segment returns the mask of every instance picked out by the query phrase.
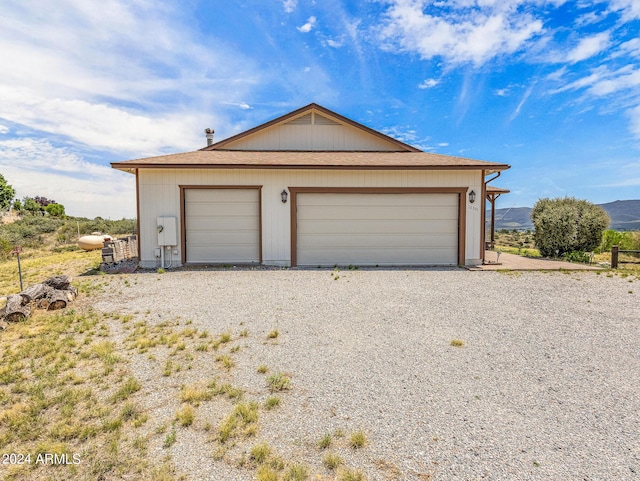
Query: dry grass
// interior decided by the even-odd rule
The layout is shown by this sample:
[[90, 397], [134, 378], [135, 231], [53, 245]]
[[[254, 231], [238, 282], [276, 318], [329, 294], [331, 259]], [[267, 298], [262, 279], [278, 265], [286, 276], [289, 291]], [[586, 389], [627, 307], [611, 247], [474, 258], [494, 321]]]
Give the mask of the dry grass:
[[271, 392], [277, 392], [291, 389], [291, 382], [290, 377], [285, 374], [279, 372], [272, 375], [267, 378], [267, 386]]
[[[11, 325], [0, 337], [0, 452], [81, 454], [81, 465], [65, 467], [39, 466], [12, 466], [2, 472], [6, 481], [24, 481], [34, 479], [126, 479], [172, 481], [185, 478], [176, 473], [171, 458], [186, 429], [212, 444], [210, 457], [238, 466], [238, 453], [246, 453], [244, 469], [253, 470], [253, 479], [296, 480], [323, 478], [295, 457], [283, 460], [265, 444], [251, 446], [260, 428], [261, 418], [283, 403], [281, 397], [292, 387], [290, 376], [281, 372], [270, 373], [267, 365], [261, 364], [255, 374], [266, 382], [260, 392], [246, 392], [234, 385], [235, 357], [244, 353], [234, 341], [251, 339], [246, 328], [234, 339], [231, 329], [214, 336], [191, 327], [192, 321], [179, 319], [151, 320], [152, 312], [128, 314], [102, 314], [91, 310], [86, 299], [109, 288], [114, 294], [137, 283], [135, 276], [76, 276], [98, 265], [100, 253], [75, 251], [24, 260], [28, 278], [35, 282], [55, 274], [66, 274], [76, 277], [75, 284], [81, 293], [76, 308], [60, 313], [39, 313], [24, 323]], [[170, 386], [166, 398], [176, 406], [161, 417], [145, 410], [145, 401], [158, 395], [157, 383], [164, 378]], [[132, 373], [129, 366], [131, 360], [144, 364], [159, 377], [143, 384]], [[0, 285], [10, 285], [11, 261], [0, 265]], [[342, 457], [325, 456], [325, 465], [334, 470], [343, 464]], [[201, 405], [209, 402], [218, 404], [213, 419]], [[206, 376], [200, 375], [197, 366], [208, 366], [217, 371]], [[162, 459], [152, 456], [152, 445], [161, 448], [165, 454]], [[365, 440], [342, 439], [342, 445], [365, 444]], [[267, 336], [276, 341], [280, 334], [275, 329]], [[354, 474], [358, 480], [358, 473], [342, 470], [338, 476]], [[344, 433], [334, 433], [335, 442], [344, 437]], [[255, 336], [255, 342], [264, 342], [264, 336]]]
[[[38, 312], [25, 322], [11, 325], [2, 334], [2, 352], [0, 361], [0, 451], [7, 453], [54, 453], [80, 456], [80, 463], [64, 470], [64, 479], [102, 479], [129, 477], [146, 480], [156, 479], [153, 474], [158, 468], [147, 457], [142, 429], [147, 418], [137, 399], [141, 385], [129, 372], [126, 362], [116, 352], [115, 346], [111, 341], [102, 339], [97, 334], [103, 332], [109, 333], [104, 316], [89, 309], [68, 310], [56, 313]], [[33, 463], [29, 465], [15, 465], [8, 467], [4, 474], [4, 480], [60, 479], [59, 467]], [[169, 468], [164, 467], [165, 479], [176, 479]]]
[[356, 431], [350, 434], [349, 441], [349, 445], [354, 449], [361, 449], [366, 445], [368, 441], [366, 435], [363, 431]]
[[[98, 268], [101, 261], [100, 251], [76, 251], [57, 253], [44, 251], [31, 252], [29, 257], [21, 257], [21, 264], [23, 283], [24, 287], [40, 282], [48, 277], [56, 275], [67, 275], [74, 276]], [[0, 263], [0, 295], [20, 292], [20, 286], [17, 263], [15, 256], [13, 259]]]

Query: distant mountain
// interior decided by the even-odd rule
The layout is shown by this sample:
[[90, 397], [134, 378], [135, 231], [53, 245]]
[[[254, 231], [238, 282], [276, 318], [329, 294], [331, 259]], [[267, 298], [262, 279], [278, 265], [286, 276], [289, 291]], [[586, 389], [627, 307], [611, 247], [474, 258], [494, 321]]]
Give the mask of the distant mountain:
[[[616, 230], [640, 230], [640, 200], [626, 200], [622, 201], [616, 201], [599, 205], [607, 212], [611, 219], [611, 223], [610, 228]], [[518, 207], [516, 208], [508, 208], [496, 209], [495, 214], [496, 224], [495, 226], [496, 230], [502, 229], [533, 230], [533, 225], [530, 218], [531, 207]], [[487, 219], [490, 219], [490, 210], [487, 213]]]

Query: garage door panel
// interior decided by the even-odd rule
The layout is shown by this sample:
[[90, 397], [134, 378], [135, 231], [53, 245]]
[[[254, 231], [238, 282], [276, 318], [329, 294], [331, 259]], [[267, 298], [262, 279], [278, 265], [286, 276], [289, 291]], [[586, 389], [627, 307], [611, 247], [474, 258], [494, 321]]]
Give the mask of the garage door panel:
[[190, 262], [210, 263], [214, 264], [219, 263], [250, 263], [257, 262], [255, 259], [255, 246], [241, 246], [236, 244], [228, 245], [218, 245], [213, 248], [209, 245], [195, 245], [190, 247], [190, 255], [195, 259], [202, 259]]
[[304, 206], [308, 205], [333, 206], [344, 206], [347, 198], [346, 204], [353, 205], [373, 206], [377, 205], [433, 206], [457, 206], [456, 194], [376, 194], [342, 193], [330, 194], [322, 193], [306, 193], [299, 196], [298, 205]]
[[185, 193], [185, 204], [186, 256], [187, 262], [213, 263], [246, 263], [259, 262], [260, 254], [260, 194], [258, 189], [230, 189], [222, 188], [190, 189], [186, 188]]
[[348, 205], [327, 207], [318, 205], [303, 206], [305, 213], [305, 219], [313, 219], [318, 220], [334, 218], [334, 209], [338, 207], [342, 210], [341, 215], [346, 218], [355, 219], [367, 219], [376, 220], [395, 219], [408, 220], [415, 219], [423, 221], [426, 220], [452, 220], [457, 219], [458, 210], [457, 206], [445, 206], [441, 207], [425, 206], [396, 206], [374, 205], [354, 206]]
[[230, 202], [218, 203], [187, 202], [186, 207], [189, 213], [190, 217], [221, 217], [221, 218], [234, 216], [253, 217], [257, 214], [257, 199], [251, 202], [240, 202], [234, 203]]
[[190, 231], [197, 231], [201, 230], [206, 231], [216, 230], [231, 231], [250, 230], [257, 232], [254, 220], [254, 217], [242, 216], [244, 217], [219, 217], [215, 218], [209, 217], [189, 217], [186, 221], [186, 228]]
[[218, 245], [222, 245], [226, 244], [231, 245], [235, 243], [239, 245], [242, 244], [255, 246], [256, 232], [252, 231], [226, 231], [222, 232], [216, 231], [198, 231], [191, 234], [189, 238], [190, 240], [190, 245], [205, 245], [209, 244]]
[[361, 232], [374, 233], [381, 236], [383, 232], [391, 232], [395, 235], [400, 234], [404, 235], [421, 234], [428, 234], [435, 235], [436, 232], [440, 234], [452, 234], [457, 236], [457, 225], [449, 220], [427, 222], [415, 220], [410, 221], [394, 220], [315, 220], [304, 227], [304, 234], [320, 235], [330, 232], [334, 235], [356, 235]]
[[[448, 247], [447, 248], [435, 249], [426, 252], [422, 249], [395, 249], [386, 253], [385, 257], [380, 257], [375, 261], [370, 260], [375, 256], [379, 256], [379, 250], [360, 249], [356, 252], [347, 252], [343, 249], [338, 248], [326, 249], [319, 249], [308, 256], [304, 265], [326, 265], [330, 266], [336, 264], [373, 265], [383, 266], [388, 265], [449, 265], [442, 262], [442, 258], [450, 258], [457, 255], [456, 249]], [[412, 259], [414, 262], [407, 262], [407, 259]], [[334, 259], [328, 263], [327, 259]]]
[[435, 193], [414, 194], [386, 193], [367, 194], [355, 193], [299, 193], [297, 197], [296, 252], [298, 265], [330, 265], [337, 264], [384, 265], [456, 265], [458, 257], [458, 194], [452, 193], [439, 194]]
[[218, 203], [244, 203], [248, 202], [248, 199], [257, 200], [259, 195], [258, 189], [215, 188], [193, 189], [187, 189], [187, 202]]
[[[299, 240], [305, 247], [320, 249], [330, 245], [333, 249], [350, 248], [376, 248], [381, 250], [386, 249], [391, 250], [399, 248], [431, 249], [434, 248], [448, 248], [457, 243], [457, 234], [451, 235], [406, 235], [399, 237], [395, 236], [375, 235], [345, 235], [339, 236], [323, 234], [319, 235], [303, 235], [299, 236]], [[392, 244], [394, 247], [387, 247]]]

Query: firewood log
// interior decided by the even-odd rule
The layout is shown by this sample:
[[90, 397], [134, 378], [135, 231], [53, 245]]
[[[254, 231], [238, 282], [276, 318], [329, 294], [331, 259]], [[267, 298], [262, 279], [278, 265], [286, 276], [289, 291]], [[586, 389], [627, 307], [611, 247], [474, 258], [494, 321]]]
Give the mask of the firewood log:
[[47, 279], [42, 283], [44, 284], [50, 286], [58, 290], [65, 290], [69, 288], [72, 280], [72, 277], [64, 275], [55, 276]]
[[23, 297], [23, 303], [26, 304], [37, 300], [47, 296], [48, 292], [54, 289], [48, 285], [42, 284], [36, 284], [31, 286], [30, 286], [18, 294]]
[[47, 306], [47, 310], [55, 310], [62, 309], [66, 307], [68, 302], [67, 291], [61, 290], [54, 290], [51, 294], [46, 297], [49, 301], [49, 305]]
[[7, 301], [6, 305], [3, 309], [4, 311], [4, 317], [6, 321], [12, 322], [16, 322], [25, 320], [31, 313], [31, 308], [29, 304], [23, 304], [23, 297], [20, 295], [11, 295], [7, 297]]

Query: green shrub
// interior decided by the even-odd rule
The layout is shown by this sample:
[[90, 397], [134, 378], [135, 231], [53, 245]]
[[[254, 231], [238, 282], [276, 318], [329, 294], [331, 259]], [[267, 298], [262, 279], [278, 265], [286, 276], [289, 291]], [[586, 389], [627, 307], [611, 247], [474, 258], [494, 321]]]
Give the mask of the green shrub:
[[610, 251], [612, 246], [616, 245], [623, 250], [640, 250], [640, 231], [630, 232], [622, 232], [609, 229], [603, 232], [602, 241], [598, 249], [601, 252]]
[[563, 255], [563, 259], [564, 259], [570, 262], [588, 263], [591, 261], [591, 257], [589, 253], [584, 252], [580, 251], [571, 251]]
[[[133, 234], [136, 230], [136, 219], [124, 219], [116, 221], [105, 220], [98, 217], [93, 220], [82, 218], [69, 218], [35, 215], [25, 215], [21, 220], [8, 224], [0, 224], [0, 258], [7, 260], [14, 246], [19, 245], [25, 248], [41, 248], [53, 247], [47, 244], [47, 234], [56, 233], [52, 237], [58, 244], [73, 243], [77, 240], [78, 230], [81, 236], [97, 231], [110, 234], [115, 236], [120, 235]], [[50, 209], [57, 204], [48, 204]]]
[[548, 257], [559, 257], [573, 251], [592, 251], [601, 244], [603, 232], [609, 224], [609, 217], [603, 209], [585, 200], [566, 197], [553, 199], [546, 198], [538, 200], [531, 212], [531, 218], [535, 227], [534, 238], [536, 246], [540, 251], [541, 255]]
[[53, 204], [48, 204], [45, 208], [45, 210], [50, 216], [55, 217], [64, 217], [65, 213], [65, 209], [63, 205], [55, 203], [51, 203]]

